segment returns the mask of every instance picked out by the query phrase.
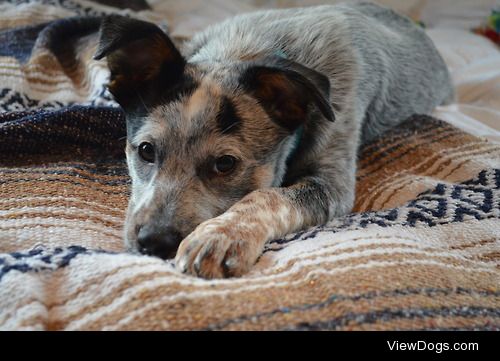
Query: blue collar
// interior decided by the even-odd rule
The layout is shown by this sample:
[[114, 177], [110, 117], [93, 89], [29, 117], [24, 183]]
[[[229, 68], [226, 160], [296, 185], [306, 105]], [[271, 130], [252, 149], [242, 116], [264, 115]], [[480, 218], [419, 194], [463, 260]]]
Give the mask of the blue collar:
[[294, 134], [294, 138], [292, 148], [286, 160], [287, 167], [291, 162], [293, 158], [296, 154], [303, 137], [304, 127], [302, 124], [295, 132]]
[[284, 59], [288, 59], [288, 58], [284, 51], [280, 49], [279, 49], [275, 51], [274, 54], [275, 55]]
[[[292, 148], [286, 160], [287, 167], [289, 165], [290, 165], [291, 162], [294, 156], [295, 156], [297, 152], [303, 136], [303, 132], [304, 128], [302, 124], [295, 132], [294, 134], [294, 138]], [[277, 56], [284, 59], [288, 59], [288, 58], [284, 51], [280, 49], [278, 49], [273, 53]]]

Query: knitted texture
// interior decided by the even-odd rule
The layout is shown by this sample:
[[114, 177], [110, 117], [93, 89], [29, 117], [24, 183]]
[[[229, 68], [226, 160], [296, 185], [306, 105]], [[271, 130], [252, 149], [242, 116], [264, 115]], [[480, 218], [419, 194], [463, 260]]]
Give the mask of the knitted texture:
[[[210, 281], [179, 274], [170, 261], [123, 252], [122, 231], [130, 183], [123, 154], [124, 117], [102, 89], [107, 73], [101, 64], [91, 60], [96, 11], [93, 7], [83, 14], [66, 5], [86, 2], [52, 1], [15, 1], [27, 6], [6, 4], [0, 18], [0, 39], [16, 39], [0, 43], [0, 155], [0, 329], [79, 330], [174, 329], [217, 330], [293, 330], [500, 329], [500, 146], [464, 133], [442, 121], [419, 115], [363, 148], [359, 155], [355, 209], [352, 214], [269, 243], [252, 271], [242, 278]], [[76, 39], [67, 46], [51, 46], [61, 33]], [[57, 14], [66, 19], [53, 21]]]

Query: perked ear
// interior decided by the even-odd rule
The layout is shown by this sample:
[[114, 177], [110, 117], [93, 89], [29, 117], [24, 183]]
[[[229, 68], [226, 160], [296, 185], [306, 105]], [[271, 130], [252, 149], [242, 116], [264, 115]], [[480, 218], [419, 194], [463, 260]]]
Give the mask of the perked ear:
[[330, 83], [327, 77], [320, 73], [294, 62], [283, 59], [266, 60], [250, 66], [244, 73], [240, 80], [246, 90], [256, 97], [270, 115], [272, 119], [282, 126], [292, 131], [296, 129], [307, 120], [309, 107], [312, 103], [319, 110], [326, 119], [333, 122], [335, 117], [330, 100]]
[[98, 49], [93, 59], [98, 60], [106, 56], [111, 75], [108, 88], [120, 105], [126, 110], [135, 106], [149, 95], [159, 91], [161, 86], [169, 85], [177, 80], [182, 74], [186, 63], [182, 56], [173, 43], [163, 31], [154, 24], [118, 15], [111, 15], [103, 18], [100, 29], [100, 36]]

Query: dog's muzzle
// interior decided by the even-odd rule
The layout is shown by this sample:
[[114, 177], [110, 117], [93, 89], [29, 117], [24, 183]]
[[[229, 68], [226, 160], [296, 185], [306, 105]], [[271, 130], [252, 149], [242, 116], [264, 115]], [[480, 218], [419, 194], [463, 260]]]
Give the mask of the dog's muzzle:
[[142, 226], [137, 236], [137, 244], [139, 252], [143, 254], [154, 256], [164, 259], [174, 258], [177, 250], [182, 240], [182, 235], [174, 228], [169, 226], [167, 227], [161, 228], [149, 226]]

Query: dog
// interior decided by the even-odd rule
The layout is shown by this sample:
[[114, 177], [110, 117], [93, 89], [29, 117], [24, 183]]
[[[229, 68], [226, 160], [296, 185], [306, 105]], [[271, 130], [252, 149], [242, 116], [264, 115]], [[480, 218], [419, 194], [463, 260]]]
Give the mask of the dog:
[[125, 225], [125, 243], [130, 250], [166, 259], [175, 257], [175, 265], [181, 272], [209, 279], [241, 276], [250, 270], [262, 253], [266, 242], [309, 227], [319, 225], [350, 212], [355, 198], [356, 159], [359, 146], [415, 114], [429, 114], [435, 107], [453, 100], [453, 89], [445, 63], [424, 31], [409, 19], [389, 9], [370, 3], [358, 3], [266, 11], [244, 14], [215, 25], [196, 35], [179, 50], [168, 36], [154, 24], [116, 15], [103, 17], [95, 60], [106, 57], [110, 73], [109, 90], [126, 114], [127, 137], [126, 154], [132, 187]]

